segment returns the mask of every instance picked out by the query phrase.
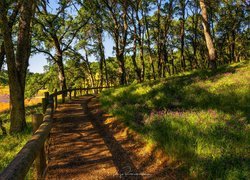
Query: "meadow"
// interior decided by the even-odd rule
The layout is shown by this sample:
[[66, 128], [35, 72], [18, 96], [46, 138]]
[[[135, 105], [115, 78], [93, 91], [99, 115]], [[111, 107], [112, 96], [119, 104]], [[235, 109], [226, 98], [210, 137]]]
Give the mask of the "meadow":
[[171, 160], [179, 162], [180, 166], [178, 167], [187, 177], [201, 179], [250, 179], [250, 155], [249, 153], [250, 143], [250, 66], [249, 61], [219, 68], [217, 71], [196, 71], [187, 73], [180, 76], [157, 81], [151, 81], [139, 84], [133, 84], [129, 86], [103, 91], [100, 97], [101, 103], [104, 109], [120, 120], [133, 131], [139, 134], [148, 144], [152, 144], [163, 150]]

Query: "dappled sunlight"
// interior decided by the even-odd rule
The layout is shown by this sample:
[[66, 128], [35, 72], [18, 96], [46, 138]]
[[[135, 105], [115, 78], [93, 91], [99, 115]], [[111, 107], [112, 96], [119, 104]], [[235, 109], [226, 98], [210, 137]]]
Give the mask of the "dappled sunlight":
[[125, 123], [129, 128], [142, 135], [149, 144], [155, 144], [164, 149], [166, 154], [174, 159], [183, 161], [183, 171], [194, 177], [210, 177], [225, 178], [248, 177], [250, 158], [247, 151], [250, 142], [249, 115], [250, 90], [249, 81], [249, 65], [238, 67], [231, 73], [233, 67], [229, 67], [229, 73], [226, 71], [215, 78], [209, 76], [204, 80], [192, 74], [183, 78], [170, 79], [159, 83], [147, 85], [147, 83], [125, 87], [115, 90], [104, 91], [101, 97], [102, 106]]

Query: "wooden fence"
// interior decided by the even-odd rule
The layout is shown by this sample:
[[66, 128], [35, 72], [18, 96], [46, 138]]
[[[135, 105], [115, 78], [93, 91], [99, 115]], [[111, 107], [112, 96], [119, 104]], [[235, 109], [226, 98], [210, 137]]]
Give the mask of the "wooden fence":
[[88, 94], [90, 90], [95, 90], [95, 94], [105, 88], [111, 88], [109, 87], [96, 87], [92, 88], [77, 88], [60, 91], [55, 90], [54, 94], [45, 93], [45, 97], [42, 99], [43, 109], [43, 114], [33, 114], [32, 117], [33, 135], [31, 138], [19, 152], [12, 161], [0, 174], [0, 180], [17, 180], [24, 179], [35, 159], [35, 168], [37, 173], [36, 178], [39, 179], [43, 179], [45, 176], [47, 167], [45, 147], [46, 145], [46, 141], [50, 133], [52, 127], [53, 117], [54, 112], [58, 105], [58, 96], [62, 94], [62, 102], [65, 102], [65, 98], [69, 93], [69, 99], [73, 98], [72, 97], [72, 91], [75, 98], [78, 95]]

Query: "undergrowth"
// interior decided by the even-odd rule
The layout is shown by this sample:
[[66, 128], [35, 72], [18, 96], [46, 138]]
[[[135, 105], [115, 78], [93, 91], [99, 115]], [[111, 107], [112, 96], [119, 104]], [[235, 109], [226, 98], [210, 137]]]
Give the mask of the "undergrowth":
[[129, 128], [138, 133], [149, 143], [152, 143], [163, 149], [169, 157], [182, 162], [183, 173], [190, 177], [212, 179], [218, 178], [223, 179], [250, 179], [250, 157], [249, 153], [250, 143], [250, 73], [250, 63], [239, 63], [219, 68], [216, 72], [208, 71], [197, 71], [190, 74], [159, 81], [152, 81], [104, 91], [100, 97], [102, 105], [106, 110], [125, 123]]

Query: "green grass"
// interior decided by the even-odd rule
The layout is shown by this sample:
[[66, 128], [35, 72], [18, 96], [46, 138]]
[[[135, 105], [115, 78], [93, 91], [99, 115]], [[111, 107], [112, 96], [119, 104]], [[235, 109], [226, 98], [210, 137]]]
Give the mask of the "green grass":
[[[0, 129], [0, 172], [12, 161], [15, 156], [22, 148], [32, 136], [31, 112], [35, 111], [37, 113], [41, 113], [42, 111], [41, 104], [36, 104], [38, 105], [30, 106], [26, 107], [26, 117], [27, 127], [22, 133], [18, 133], [10, 135], [8, 131], [8, 134], [9, 135], [2, 135], [2, 131]], [[3, 113], [1, 114], [0, 115], [1, 119], [5, 120], [4, 127], [9, 131], [10, 123], [7, 119], [9, 119], [9, 114], [7, 113]], [[27, 175], [26, 179], [32, 179], [34, 178], [33, 174], [33, 168], [32, 166], [30, 171]]]
[[184, 174], [190, 177], [196, 178], [217, 179], [250, 179], [250, 124], [250, 64], [246, 62], [219, 68], [216, 72], [208, 71], [197, 71], [179, 77], [175, 77], [160, 81], [148, 82], [140, 84], [133, 84], [129, 86], [111, 90], [104, 91], [101, 95], [100, 99], [103, 107], [133, 130], [140, 134], [148, 143], [152, 143], [163, 149], [170, 158], [183, 162], [181, 168]]

